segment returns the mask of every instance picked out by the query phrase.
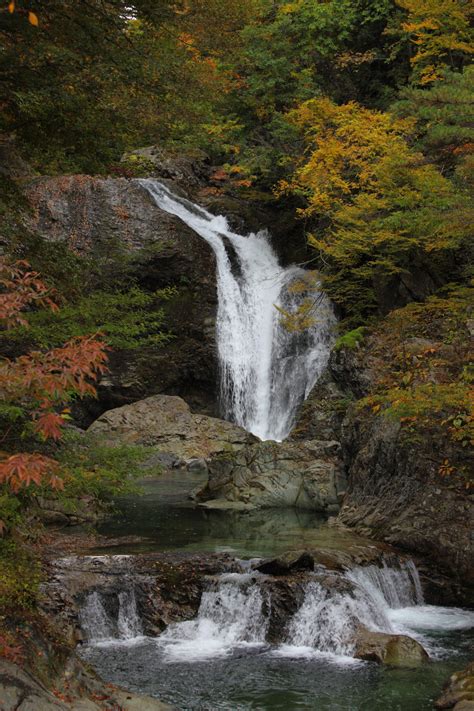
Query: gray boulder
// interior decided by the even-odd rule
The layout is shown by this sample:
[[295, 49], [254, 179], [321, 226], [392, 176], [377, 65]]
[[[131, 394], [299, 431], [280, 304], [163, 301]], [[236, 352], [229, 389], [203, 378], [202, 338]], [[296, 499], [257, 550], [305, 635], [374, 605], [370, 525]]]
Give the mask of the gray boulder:
[[[204, 460], [217, 453], [228, 452], [229, 454], [255, 441], [255, 437], [236, 425], [216, 418], [191, 413], [189, 406], [178, 396], [157, 395], [105, 412], [90, 426], [88, 431], [100, 437], [105, 443], [112, 445], [122, 443], [156, 446], [163, 453], [173, 455], [174, 459], [198, 460], [201, 468]], [[195, 460], [190, 466], [196, 466]]]

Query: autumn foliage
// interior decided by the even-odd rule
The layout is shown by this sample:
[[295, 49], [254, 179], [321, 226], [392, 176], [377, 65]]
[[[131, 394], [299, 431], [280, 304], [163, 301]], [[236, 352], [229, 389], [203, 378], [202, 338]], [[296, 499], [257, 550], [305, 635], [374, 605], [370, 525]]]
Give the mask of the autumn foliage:
[[[23, 433], [39, 443], [60, 439], [65, 422], [68, 418], [68, 410], [65, 406], [75, 398], [95, 395], [94, 381], [106, 370], [106, 349], [100, 337], [96, 335], [71, 339], [61, 347], [46, 352], [32, 351], [13, 359], [3, 358], [0, 362], [0, 390], [2, 397], [1, 413], [3, 418], [12, 423], [20, 420]], [[23, 326], [28, 325], [28, 310], [42, 308], [58, 311], [57, 296], [41, 279], [38, 273], [31, 270], [26, 262], [9, 263], [3, 259], [0, 263], [0, 322], [5, 330], [19, 324]], [[48, 485], [54, 488], [62, 488], [58, 461], [42, 452], [29, 451], [25, 452], [1, 452], [0, 457], [0, 484], [7, 485], [13, 494], [32, 485]], [[4, 442], [9, 432], [7, 427], [2, 437]]]

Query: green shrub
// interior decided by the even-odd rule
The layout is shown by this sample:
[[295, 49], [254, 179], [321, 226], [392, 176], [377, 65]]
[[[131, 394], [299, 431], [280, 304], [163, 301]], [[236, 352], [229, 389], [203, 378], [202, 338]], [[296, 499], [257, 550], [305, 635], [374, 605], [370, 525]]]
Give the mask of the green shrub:
[[347, 332], [339, 337], [336, 341], [334, 348], [337, 351], [346, 348], [353, 349], [357, 347], [361, 342], [364, 338], [367, 331], [367, 327], [362, 326]]
[[164, 310], [161, 304], [176, 293], [175, 289], [169, 288], [153, 293], [145, 292], [136, 286], [125, 292], [96, 291], [71, 303], [64, 304], [58, 313], [42, 310], [29, 314], [29, 327], [9, 331], [9, 340], [26, 341], [39, 348], [50, 348], [59, 346], [71, 338], [97, 332], [103, 334], [108, 345], [115, 349], [132, 349], [149, 345], [163, 344], [171, 338], [170, 334], [163, 332]]

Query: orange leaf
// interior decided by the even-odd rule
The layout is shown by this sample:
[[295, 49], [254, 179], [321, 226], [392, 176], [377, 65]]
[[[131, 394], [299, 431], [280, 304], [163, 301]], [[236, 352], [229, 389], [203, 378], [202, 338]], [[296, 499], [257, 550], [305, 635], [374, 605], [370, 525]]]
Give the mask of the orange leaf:
[[36, 28], [39, 24], [39, 21], [37, 15], [33, 12], [30, 11], [28, 14], [28, 19], [31, 25], [36, 26]]
[[15, 11], [15, 2], [13, 1], [9, 3], [8, 8], [9, 12], [12, 13]]

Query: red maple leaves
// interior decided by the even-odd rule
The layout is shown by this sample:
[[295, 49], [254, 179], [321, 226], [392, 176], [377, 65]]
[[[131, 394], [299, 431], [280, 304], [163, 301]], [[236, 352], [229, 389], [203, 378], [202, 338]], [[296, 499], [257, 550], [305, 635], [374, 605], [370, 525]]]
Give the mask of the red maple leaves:
[[[73, 339], [61, 347], [46, 352], [34, 351], [11, 360], [7, 358], [0, 360], [0, 393], [3, 404], [19, 406], [30, 421], [30, 429], [43, 440], [57, 440], [61, 438], [68, 410], [63, 405], [76, 397], [92, 396], [96, 394], [94, 383], [100, 375], [106, 371], [106, 346], [97, 334]], [[17, 325], [28, 326], [25, 310], [38, 307], [58, 310], [56, 295], [24, 261], [9, 264], [6, 260], [0, 258], [0, 323], [6, 330]], [[0, 484], [6, 483], [14, 493], [33, 484], [38, 486], [45, 483], [54, 488], [62, 487], [58, 463], [53, 459], [37, 452], [29, 453], [0, 454]]]

